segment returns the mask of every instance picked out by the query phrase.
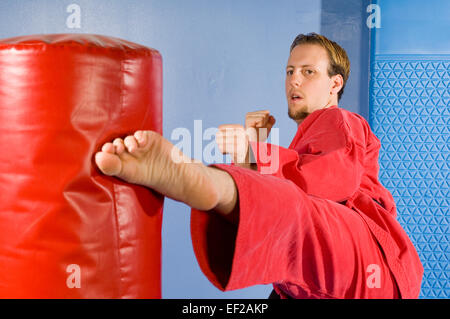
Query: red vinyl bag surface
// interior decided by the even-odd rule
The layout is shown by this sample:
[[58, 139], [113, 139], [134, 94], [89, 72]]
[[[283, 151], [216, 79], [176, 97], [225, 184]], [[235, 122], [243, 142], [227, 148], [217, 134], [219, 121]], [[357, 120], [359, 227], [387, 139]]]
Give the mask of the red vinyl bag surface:
[[0, 40], [0, 189], [0, 298], [161, 298], [161, 230], [163, 197], [149, 189], [124, 182], [101, 174], [94, 164], [94, 155], [104, 143], [133, 133], [137, 130], [153, 130], [162, 134], [162, 62], [160, 54], [156, 50], [116, 38], [84, 34], [59, 34], [26, 36]]

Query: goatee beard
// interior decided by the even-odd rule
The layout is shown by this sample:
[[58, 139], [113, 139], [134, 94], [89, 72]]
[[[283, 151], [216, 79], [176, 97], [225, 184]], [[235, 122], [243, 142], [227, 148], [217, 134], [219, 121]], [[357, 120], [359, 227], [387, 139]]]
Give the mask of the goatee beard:
[[308, 112], [300, 111], [294, 112], [296, 111], [290, 111], [292, 110], [288, 109], [288, 116], [295, 121], [303, 121], [309, 114]]

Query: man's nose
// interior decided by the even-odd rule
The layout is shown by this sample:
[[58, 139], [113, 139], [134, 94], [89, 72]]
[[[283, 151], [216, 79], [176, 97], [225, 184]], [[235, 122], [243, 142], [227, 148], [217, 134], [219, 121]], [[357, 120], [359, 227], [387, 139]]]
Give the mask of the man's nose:
[[302, 79], [301, 74], [295, 72], [291, 75], [290, 82], [291, 86], [295, 87], [299, 87], [301, 84], [302, 83]]

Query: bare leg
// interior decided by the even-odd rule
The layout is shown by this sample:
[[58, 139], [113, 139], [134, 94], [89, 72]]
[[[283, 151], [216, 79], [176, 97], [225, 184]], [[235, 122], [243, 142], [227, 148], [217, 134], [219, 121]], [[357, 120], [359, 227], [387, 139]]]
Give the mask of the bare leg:
[[[151, 188], [164, 195], [176, 200], [181, 201], [194, 208], [202, 210], [214, 210], [230, 220], [235, 221], [234, 211], [237, 201], [237, 191], [233, 180], [229, 174], [221, 170], [206, 166], [201, 163], [193, 163], [178, 149], [158, 133], [151, 131], [138, 131], [133, 135], [127, 136], [124, 140], [117, 138], [111, 143], [105, 143], [102, 147], [101, 151], [95, 154], [95, 161], [100, 170], [106, 175], [115, 176], [127, 182], [141, 185]], [[184, 160], [179, 163], [173, 162], [173, 154]]]

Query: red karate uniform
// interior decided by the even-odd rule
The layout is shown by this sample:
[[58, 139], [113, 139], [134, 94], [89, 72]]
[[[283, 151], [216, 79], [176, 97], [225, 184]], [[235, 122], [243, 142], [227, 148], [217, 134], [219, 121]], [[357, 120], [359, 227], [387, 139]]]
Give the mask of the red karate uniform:
[[[409, 238], [396, 219], [396, 209], [392, 194], [378, 182], [378, 157], [380, 143], [365, 120], [357, 114], [334, 106], [311, 113], [299, 126], [297, 133], [288, 149], [279, 146], [263, 143], [251, 143], [258, 165], [258, 172], [232, 165], [219, 164], [213, 165], [229, 173], [234, 180], [238, 190], [239, 222], [236, 227], [217, 214], [192, 209], [191, 220], [191, 233], [195, 253], [201, 269], [210, 281], [221, 290], [232, 290], [259, 284], [273, 284], [275, 291], [283, 298], [415, 298], [419, 296], [423, 268], [417, 253]], [[272, 166], [270, 174], [262, 172]], [[267, 149], [268, 157], [260, 149]]]

